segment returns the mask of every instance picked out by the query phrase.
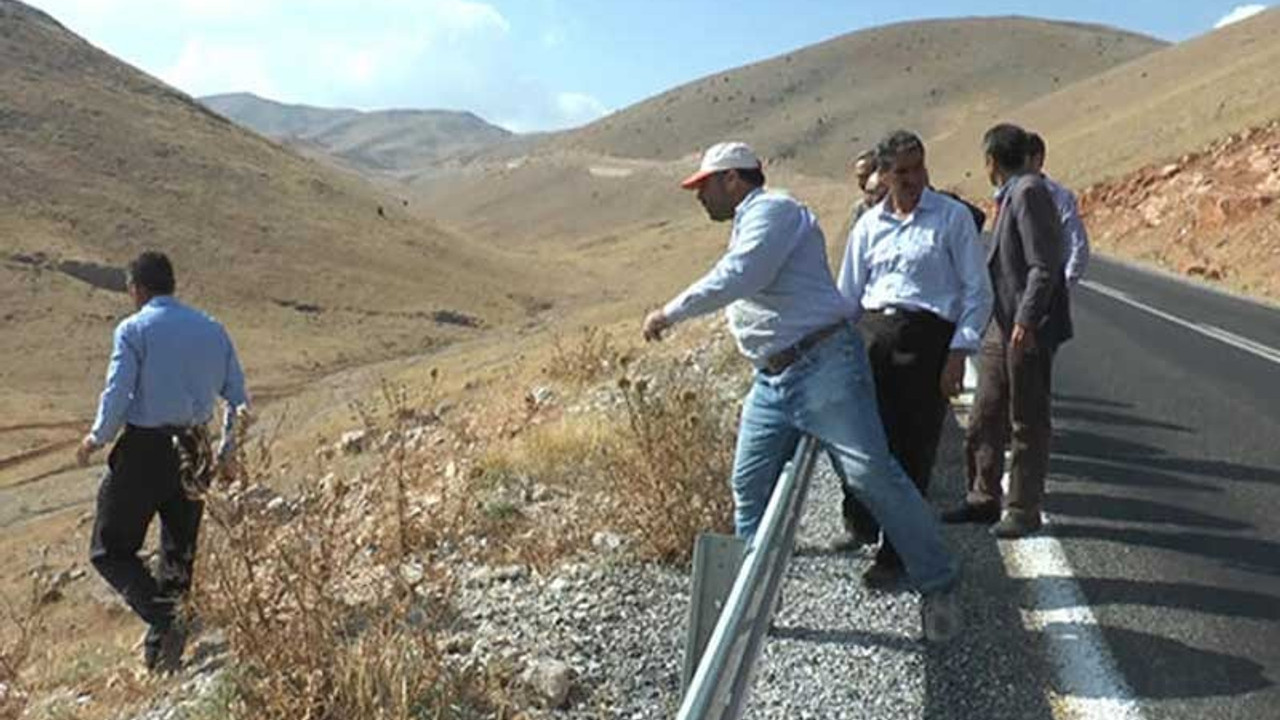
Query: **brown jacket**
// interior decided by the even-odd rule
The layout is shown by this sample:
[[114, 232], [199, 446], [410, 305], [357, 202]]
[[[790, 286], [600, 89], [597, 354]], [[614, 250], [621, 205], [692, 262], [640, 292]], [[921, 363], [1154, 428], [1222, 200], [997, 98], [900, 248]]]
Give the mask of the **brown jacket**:
[[1064, 275], [1062, 230], [1051, 196], [1039, 174], [1025, 173], [1013, 177], [1006, 187], [999, 203], [988, 261], [994, 296], [992, 321], [997, 323], [1004, 337], [1009, 337], [1015, 323], [1035, 328], [1037, 343], [1053, 349], [1073, 336], [1068, 295]]

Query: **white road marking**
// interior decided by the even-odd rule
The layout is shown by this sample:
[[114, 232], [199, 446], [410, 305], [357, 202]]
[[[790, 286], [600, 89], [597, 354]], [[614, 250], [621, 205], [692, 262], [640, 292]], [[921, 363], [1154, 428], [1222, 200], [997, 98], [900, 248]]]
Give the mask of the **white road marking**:
[[1091, 290], [1208, 337], [1245, 351], [1276, 364], [1280, 364], [1280, 350], [1271, 347], [1210, 324], [1193, 322], [1169, 313], [1139, 300], [1127, 293], [1093, 281], [1083, 280], [1078, 284]]
[[1143, 720], [1141, 707], [1115, 663], [1094, 615], [1074, 578], [1072, 569], [1058, 540], [1047, 534], [1014, 541], [1000, 541], [1000, 551], [1009, 577], [1027, 580], [1033, 594], [1035, 608], [1023, 611], [1023, 622], [1029, 631], [1043, 633], [1059, 683], [1055, 693], [1054, 714], [1062, 720]]
[[[1051, 691], [1052, 709], [1056, 720], [1145, 720], [1141, 707], [1117, 666], [1102, 634], [1098, 622], [1074, 577], [1073, 570], [1058, 539], [1051, 535], [1052, 516], [1044, 514], [1045, 534], [1012, 541], [997, 541], [1007, 575], [1011, 578], [1027, 580], [1033, 599], [1033, 607], [1022, 611], [1023, 624], [1030, 632], [1044, 635], [1058, 685]], [[967, 426], [967, 412], [956, 414], [962, 427]], [[1002, 478], [1002, 486], [1008, 491], [1009, 477], [1007, 471]]]

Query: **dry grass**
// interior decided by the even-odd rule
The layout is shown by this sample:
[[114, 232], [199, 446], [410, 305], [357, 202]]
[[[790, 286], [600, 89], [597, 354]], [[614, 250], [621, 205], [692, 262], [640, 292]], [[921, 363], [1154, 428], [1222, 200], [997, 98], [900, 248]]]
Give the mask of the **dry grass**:
[[[524, 545], [554, 557], [585, 543], [587, 538], [601, 531], [619, 532], [631, 538], [636, 555], [642, 559], [673, 563], [687, 562], [698, 532], [728, 530], [732, 504], [727, 485], [732, 460], [734, 407], [717, 395], [705, 376], [677, 363], [653, 362], [653, 368], [641, 373], [630, 360], [617, 363], [610, 393], [597, 385], [589, 394], [609, 404], [562, 416], [556, 421], [531, 430], [510, 446], [496, 449], [483, 461], [488, 475], [506, 482], [543, 483], [572, 498], [572, 515], [540, 519], [542, 541]], [[579, 350], [568, 351], [570, 356], [592, 356], [596, 335], [587, 333]], [[581, 364], [594, 376], [595, 362]]]
[[24, 671], [31, 660], [35, 642], [44, 631], [44, 619], [43, 604], [39, 601], [43, 591], [38, 583], [34, 583], [29, 597], [19, 605], [0, 597], [0, 720], [8, 720], [22, 716], [28, 701], [30, 692], [23, 680]]
[[620, 367], [630, 359], [618, 351], [609, 332], [594, 326], [584, 326], [580, 330], [577, 341], [568, 341], [558, 333], [553, 339], [552, 355], [544, 369], [546, 376], [554, 380], [567, 382], [577, 386], [591, 385]]

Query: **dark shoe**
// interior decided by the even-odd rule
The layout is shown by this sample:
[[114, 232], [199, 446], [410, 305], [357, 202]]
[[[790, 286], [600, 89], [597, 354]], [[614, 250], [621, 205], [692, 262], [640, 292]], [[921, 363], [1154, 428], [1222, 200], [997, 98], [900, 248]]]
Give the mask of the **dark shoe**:
[[889, 561], [878, 557], [863, 574], [862, 579], [864, 586], [873, 591], [885, 591], [896, 587], [905, 578], [905, 570], [900, 561]]
[[990, 525], [999, 522], [1001, 510], [999, 504], [995, 503], [973, 504], [967, 502], [957, 507], [942, 513], [941, 519], [944, 524], [963, 524], [967, 523], [986, 524]]
[[1040, 530], [1042, 526], [1042, 522], [1039, 513], [1009, 513], [1006, 517], [992, 527], [991, 532], [995, 537], [1003, 539], [1017, 539], [1033, 534]]
[[148, 631], [144, 641], [144, 662], [147, 669], [154, 673], [167, 674], [179, 672], [182, 666], [182, 659], [188, 636], [186, 625], [180, 620], [175, 620], [165, 628], [152, 627]]
[[962, 615], [956, 586], [947, 590], [927, 595], [921, 598], [921, 623], [924, 636], [929, 642], [942, 643], [950, 641], [960, 633], [962, 622]]

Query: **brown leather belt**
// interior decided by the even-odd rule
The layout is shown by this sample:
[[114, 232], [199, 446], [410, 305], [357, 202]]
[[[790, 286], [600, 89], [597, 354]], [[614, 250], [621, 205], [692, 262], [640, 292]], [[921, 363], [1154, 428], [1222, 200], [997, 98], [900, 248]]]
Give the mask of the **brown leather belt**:
[[816, 346], [846, 325], [844, 321], [821, 328], [807, 335], [796, 343], [768, 357], [760, 370], [766, 374], [771, 375], [780, 374], [801, 357], [809, 350]]

